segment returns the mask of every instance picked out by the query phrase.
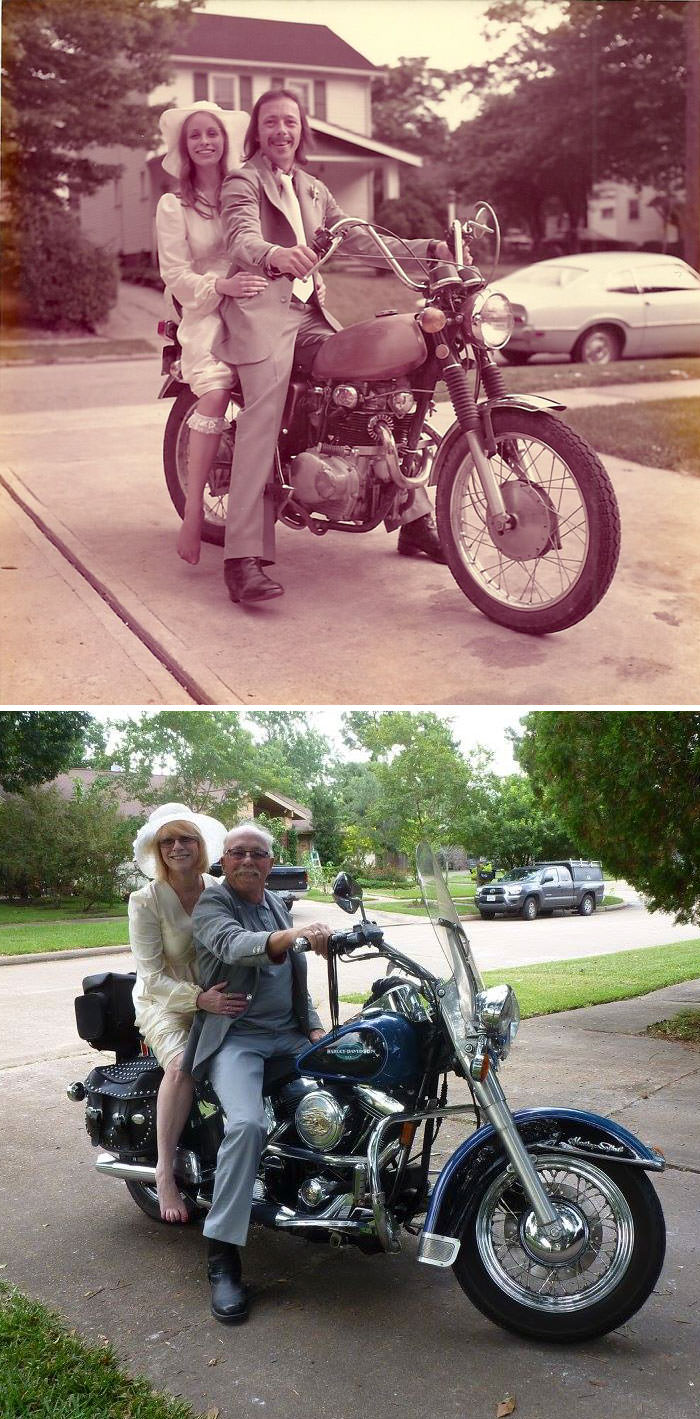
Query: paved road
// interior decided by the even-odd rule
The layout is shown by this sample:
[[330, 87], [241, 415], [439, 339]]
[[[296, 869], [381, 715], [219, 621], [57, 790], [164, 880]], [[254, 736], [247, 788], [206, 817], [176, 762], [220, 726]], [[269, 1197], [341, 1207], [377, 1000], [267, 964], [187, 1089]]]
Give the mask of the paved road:
[[[175, 520], [161, 473], [162, 431], [170, 406], [155, 399], [160, 380], [156, 358], [136, 362], [4, 369], [5, 415], [0, 423], [6, 451], [0, 472], [26, 510], [10, 504], [5, 491], [1, 584], [5, 591], [3, 693], [4, 703], [111, 703], [340, 704], [348, 703], [689, 704], [700, 698], [698, 531], [700, 527], [700, 484], [696, 480], [607, 458], [623, 514], [623, 552], [615, 583], [598, 609], [582, 624], [549, 639], [522, 637], [490, 623], [463, 597], [445, 568], [396, 556], [395, 539], [379, 529], [362, 540], [338, 535], [317, 541], [282, 527], [278, 570], [288, 593], [281, 600], [248, 610], [232, 607], [222, 592], [220, 549], [206, 547], [198, 569], [187, 568], [174, 554]], [[43, 536], [27, 512], [60, 543], [61, 551], [41, 556]], [[129, 654], [129, 639], [138, 639], [138, 654]]]
[[[74, 1055], [76, 1047], [73, 1000], [85, 975], [105, 970], [126, 971], [134, 967], [129, 953], [60, 957], [29, 964], [16, 957], [0, 973], [0, 1070]], [[697, 935], [691, 928], [676, 926], [672, 917], [662, 913], [651, 914], [637, 904], [610, 913], [596, 913], [593, 919], [561, 915], [527, 924], [519, 920], [467, 923], [467, 928], [478, 965], [483, 970], [507, 969], [521, 964], [599, 954], [690, 939]], [[424, 920], [371, 912], [367, 914], [384, 924], [388, 941], [438, 974], [444, 973], [444, 961], [432, 929]], [[380, 961], [358, 961], [339, 964], [340, 991], [345, 994], [362, 992], [391, 967]], [[294, 908], [294, 921], [300, 932], [310, 920], [325, 920], [337, 930], [347, 929], [351, 919], [331, 903], [322, 905], [301, 901]], [[308, 955], [310, 989], [323, 1017], [328, 1021], [326, 967], [319, 957]], [[41, 1032], [37, 1033], [37, 1016], [41, 1018]]]

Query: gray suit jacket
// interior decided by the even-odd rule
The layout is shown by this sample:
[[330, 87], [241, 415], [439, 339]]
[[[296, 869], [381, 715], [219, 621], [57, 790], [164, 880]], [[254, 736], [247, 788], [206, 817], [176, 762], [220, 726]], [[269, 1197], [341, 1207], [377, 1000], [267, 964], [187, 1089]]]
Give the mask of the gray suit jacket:
[[[192, 915], [193, 936], [202, 988], [206, 989], [213, 984], [225, 979], [232, 991], [248, 993], [253, 999], [258, 988], [261, 963], [268, 960], [266, 948], [269, 930], [250, 930], [245, 924], [248, 904], [222, 879], [202, 892]], [[197, 1011], [181, 1066], [199, 1080], [206, 1071], [206, 1065], [236, 1021], [245, 1019], [245, 1011], [235, 1018], [204, 1011]], [[313, 1006], [307, 987], [307, 964], [304, 956], [293, 952], [290, 956], [292, 971], [292, 1008], [301, 1031], [306, 1036], [312, 1029], [323, 1029], [322, 1023]], [[278, 930], [288, 929], [292, 924], [291, 917], [277, 896], [265, 891], [264, 904], [271, 912]]]
[[[228, 254], [232, 262], [230, 274], [243, 270], [265, 271], [267, 260], [274, 246], [294, 246], [297, 238], [284, 210], [279, 189], [270, 166], [257, 151], [240, 169], [227, 175], [221, 188], [221, 207]], [[269, 281], [266, 290], [255, 297], [222, 300], [220, 312], [224, 328], [223, 338], [213, 347], [216, 357], [234, 365], [261, 362], [274, 352], [279, 327], [288, 309], [292, 293], [292, 281], [284, 278]], [[323, 182], [297, 167], [295, 183], [305, 232], [309, 241], [318, 227], [331, 225], [346, 215]], [[372, 239], [362, 230], [348, 234], [342, 249], [382, 259]], [[411, 273], [412, 264], [402, 243], [386, 238], [389, 246]], [[407, 244], [414, 256], [426, 255], [427, 241], [412, 241]], [[338, 321], [323, 308], [318, 309], [331, 330], [340, 329]]]

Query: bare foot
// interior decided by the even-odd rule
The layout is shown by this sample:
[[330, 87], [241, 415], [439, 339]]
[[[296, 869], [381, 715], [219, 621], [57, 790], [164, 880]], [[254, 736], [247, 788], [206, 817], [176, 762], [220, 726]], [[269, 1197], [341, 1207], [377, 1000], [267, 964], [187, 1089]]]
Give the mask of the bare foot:
[[178, 1189], [172, 1174], [167, 1178], [156, 1175], [156, 1185], [161, 1214], [161, 1218], [168, 1223], [186, 1223], [188, 1219], [188, 1213], [186, 1203]]
[[177, 540], [177, 551], [180, 558], [193, 566], [199, 562], [202, 524], [202, 519], [201, 515], [194, 519], [188, 519], [186, 515], [182, 523]]

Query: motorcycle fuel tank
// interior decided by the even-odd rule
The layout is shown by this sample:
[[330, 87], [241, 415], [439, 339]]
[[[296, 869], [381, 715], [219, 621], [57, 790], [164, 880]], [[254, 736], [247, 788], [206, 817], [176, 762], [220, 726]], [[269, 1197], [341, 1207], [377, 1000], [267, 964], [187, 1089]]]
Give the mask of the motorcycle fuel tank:
[[362, 1081], [388, 1091], [397, 1087], [408, 1090], [415, 1088], [421, 1076], [418, 1037], [415, 1025], [398, 1015], [387, 1013], [372, 1018], [371, 1024], [360, 1019], [348, 1022], [333, 1036], [327, 1037], [301, 1054], [296, 1062], [300, 1073], [355, 1082]]
[[420, 366], [427, 357], [427, 349], [422, 332], [412, 314], [390, 314], [376, 316], [373, 320], [358, 323], [337, 332], [321, 344], [313, 362], [312, 373], [313, 379], [326, 380], [343, 378], [357, 380], [389, 379], [406, 373]]

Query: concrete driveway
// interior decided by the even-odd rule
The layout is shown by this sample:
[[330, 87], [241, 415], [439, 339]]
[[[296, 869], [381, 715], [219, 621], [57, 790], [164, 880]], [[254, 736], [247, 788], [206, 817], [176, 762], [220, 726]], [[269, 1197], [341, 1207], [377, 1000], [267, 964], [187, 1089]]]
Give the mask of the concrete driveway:
[[[336, 534], [320, 540], [285, 528], [280, 529], [278, 571], [287, 593], [277, 601], [246, 610], [231, 605], [224, 593], [220, 549], [205, 547], [199, 567], [189, 568], [174, 555], [177, 521], [164, 485], [161, 463], [162, 434], [170, 405], [156, 400], [160, 379], [158, 360], [3, 370], [6, 412], [1, 422], [5, 451], [0, 473], [4, 486], [3, 589], [3, 703], [436, 704], [691, 704], [700, 697], [698, 534], [700, 527], [700, 482], [680, 475], [606, 459], [622, 508], [623, 556], [611, 590], [585, 623], [546, 639], [519, 636], [488, 621], [462, 595], [446, 568], [396, 555], [396, 537], [379, 530], [360, 539]], [[450, 412], [443, 404], [438, 417], [449, 422]], [[614, 418], [614, 405], [600, 416]]]

